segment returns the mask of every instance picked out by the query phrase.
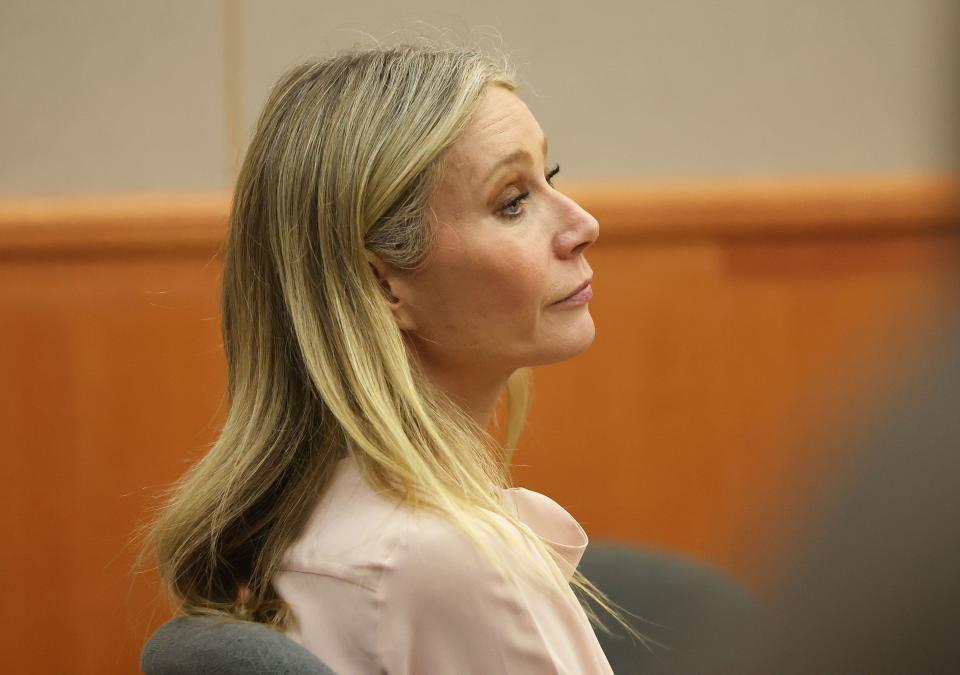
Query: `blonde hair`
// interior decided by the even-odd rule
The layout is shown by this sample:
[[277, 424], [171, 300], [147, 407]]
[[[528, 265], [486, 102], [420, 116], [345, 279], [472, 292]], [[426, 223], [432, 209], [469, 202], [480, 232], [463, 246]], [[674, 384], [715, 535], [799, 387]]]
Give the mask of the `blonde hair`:
[[[411, 508], [431, 511], [458, 527], [513, 584], [524, 575], [576, 602], [575, 586], [643, 641], [601, 592], [577, 570], [570, 581], [550, 558], [557, 555], [502, 505], [499, 491], [509, 486], [509, 466], [526, 417], [531, 388], [530, 369], [519, 369], [507, 380], [507, 429], [502, 444], [420, 373], [364, 254], [368, 249], [396, 268], [412, 270], [423, 264], [432, 246], [429, 202], [443, 169], [443, 157], [464, 130], [486, 86], [519, 90], [512, 68], [473, 49], [405, 44], [393, 47], [344, 51], [295, 66], [276, 83], [263, 110], [238, 178], [230, 216], [222, 285], [223, 341], [227, 360], [229, 409], [221, 433], [210, 450], [172, 487], [149, 533], [162, 578], [186, 614], [213, 614], [285, 627], [290, 613], [271, 585], [286, 549], [297, 539], [339, 459], [352, 456], [373, 488]], [[581, 603], [591, 619], [609, 633], [587, 603]], [[490, 534], [506, 546], [490, 546]], [[517, 544], [518, 533], [530, 547]]]

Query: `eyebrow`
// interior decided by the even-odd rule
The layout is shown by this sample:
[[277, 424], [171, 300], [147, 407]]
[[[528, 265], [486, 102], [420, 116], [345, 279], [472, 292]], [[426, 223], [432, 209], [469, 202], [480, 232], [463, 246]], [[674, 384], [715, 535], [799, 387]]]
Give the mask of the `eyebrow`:
[[[530, 153], [526, 149], [518, 148], [497, 160], [487, 173], [483, 185], [487, 185], [502, 166], [510, 164], [524, 158], [531, 158]], [[542, 142], [542, 149], [544, 158], [546, 158], [548, 151], [548, 141], [544, 135]]]

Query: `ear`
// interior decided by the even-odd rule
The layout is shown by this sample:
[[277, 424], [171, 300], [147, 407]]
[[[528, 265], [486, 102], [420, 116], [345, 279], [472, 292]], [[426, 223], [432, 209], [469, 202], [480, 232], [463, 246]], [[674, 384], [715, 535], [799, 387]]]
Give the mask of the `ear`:
[[365, 254], [372, 272], [375, 276], [382, 290], [386, 301], [397, 322], [399, 329], [405, 331], [409, 331], [415, 328], [414, 324], [410, 315], [408, 299], [409, 295], [408, 288], [398, 272], [394, 267], [386, 263], [377, 255], [365, 248]]

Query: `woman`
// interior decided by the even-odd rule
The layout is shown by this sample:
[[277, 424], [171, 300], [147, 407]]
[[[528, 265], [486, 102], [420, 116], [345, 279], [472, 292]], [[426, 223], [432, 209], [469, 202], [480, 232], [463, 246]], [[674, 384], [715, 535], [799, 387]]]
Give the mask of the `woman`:
[[[274, 625], [315, 653], [338, 673], [610, 673], [573, 584], [639, 636], [575, 569], [588, 539], [571, 515], [546, 496], [509, 485], [509, 464], [527, 409], [529, 366], [560, 361], [585, 351], [595, 336], [588, 305], [591, 270], [583, 253], [598, 236], [598, 221], [551, 185], [559, 167], [546, 167], [546, 138], [521, 99], [511, 69], [470, 50], [408, 45], [342, 53], [298, 66], [279, 80], [265, 106], [239, 176], [231, 214], [223, 281], [223, 323], [230, 405], [223, 431], [211, 451], [178, 482], [153, 531], [161, 572], [186, 613], [223, 615]], [[486, 430], [503, 389], [509, 393], [506, 440], [501, 444]]]

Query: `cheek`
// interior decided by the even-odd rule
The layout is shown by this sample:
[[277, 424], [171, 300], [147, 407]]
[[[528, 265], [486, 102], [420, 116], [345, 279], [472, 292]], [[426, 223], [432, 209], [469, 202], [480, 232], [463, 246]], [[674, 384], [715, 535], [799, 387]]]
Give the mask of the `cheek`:
[[544, 260], [519, 247], [503, 244], [488, 250], [474, 249], [474, 255], [447, 260], [439, 274], [434, 275], [431, 284], [437, 291], [431, 306], [435, 313], [434, 318], [444, 324], [444, 329], [469, 332], [512, 331], [535, 320], [546, 301], [546, 291], [548, 284]]
[[472, 266], [472, 294], [477, 307], [485, 309], [489, 314], [503, 317], [526, 315], [542, 306], [545, 301], [544, 295], [547, 282], [543, 260], [531, 256], [529, 252], [521, 249], [502, 246], [494, 253], [475, 260]]

